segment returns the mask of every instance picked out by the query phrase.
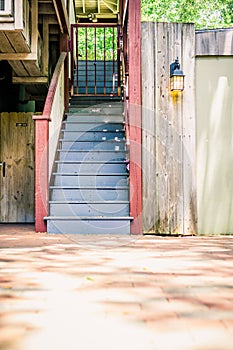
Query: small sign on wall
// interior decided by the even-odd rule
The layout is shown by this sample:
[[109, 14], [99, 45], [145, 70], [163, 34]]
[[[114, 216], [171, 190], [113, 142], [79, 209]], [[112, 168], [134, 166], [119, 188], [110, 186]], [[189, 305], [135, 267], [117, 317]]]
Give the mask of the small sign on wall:
[[16, 123], [16, 126], [19, 127], [19, 126], [22, 127], [27, 127], [27, 123]]

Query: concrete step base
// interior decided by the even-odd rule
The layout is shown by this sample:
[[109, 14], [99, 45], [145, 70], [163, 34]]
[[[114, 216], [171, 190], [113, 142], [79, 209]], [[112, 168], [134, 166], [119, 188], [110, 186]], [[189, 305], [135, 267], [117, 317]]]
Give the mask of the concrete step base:
[[118, 234], [116, 235], [125, 234], [130, 234], [130, 221], [134, 218], [128, 217], [120, 217], [116, 218], [108, 217], [110, 218], [92, 217], [68, 217], [46, 217], [47, 223], [47, 229], [48, 233], [61, 234]]

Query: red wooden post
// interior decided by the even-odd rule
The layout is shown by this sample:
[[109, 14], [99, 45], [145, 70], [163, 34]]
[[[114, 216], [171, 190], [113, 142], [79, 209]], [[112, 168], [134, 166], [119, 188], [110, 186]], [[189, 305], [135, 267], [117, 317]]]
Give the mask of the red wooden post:
[[43, 118], [43, 116], [36, 115], [32, 118], [35, 120], [35, 228], [36, 232], [47, 232], [47, 225], [44, 219], [48, 214], [48, 151], [49, 129], [49, 122], [48, 118]]
[[130, 214], [134, 219], [131, 224], [131, 234], [142, 234], [142, 158], [142, 153], [141, 146], [142, 142], [141, 123], [141, 18], [141, 0], [128, 0], [128, 20], [129, 30], [128, 34], [129, 42], [128, 52], [129, 58], [129, 126], [130, 148]]

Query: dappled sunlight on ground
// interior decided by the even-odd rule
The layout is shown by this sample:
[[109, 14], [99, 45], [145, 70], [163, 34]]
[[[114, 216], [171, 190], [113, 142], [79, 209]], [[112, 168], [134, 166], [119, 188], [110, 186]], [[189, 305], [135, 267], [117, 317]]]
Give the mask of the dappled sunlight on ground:
[[54, 349], [59, 350], [88, 349], [166, 350], [170, 349], [189, 350], [231, 350], [233, 341], [233, 237], [192, 237], [174, 238], [147, 236], [127, 239], [121, 237], [67, 236], [36, 234], [31, 231], [15, 233], [0, 231], [1, 254], [0, 259], [0, 350], [25, 350]]

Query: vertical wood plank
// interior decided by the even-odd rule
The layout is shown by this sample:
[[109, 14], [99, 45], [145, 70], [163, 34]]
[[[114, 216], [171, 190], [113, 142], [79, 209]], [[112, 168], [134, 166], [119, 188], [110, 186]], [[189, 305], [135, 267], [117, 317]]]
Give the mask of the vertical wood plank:
[[[169, 233], [183, 233], [183, 167], [182, 163], [183, 157], [182, 132], [183, 118], [183, 92], [171, 92], [169, 88], [169, 113], [170, 117], [169, 126], [171, 130], [171, 137], [168, 143], [170, 157], [169, 161], [171, 165], [169, 172], [170, 192], [170, 199], [169, 197], [170, 205], [170, 229]], [[183, 61], [182, 52], [182, 46], [183, 42], [182, 33], [182, 24], [175, 23], [177, 24], [170, 24], [169, 32], [170, 40], [170, 49], [168, 67], [178, 56], [181, 66]]]
[[34, 222], [34, 126], [31, 113], [3, 113], [0, 115], [1, 121], [1, 142], [0, 159], [6, 163], [5, 176], [3, 176], [2, 166], [0, 169], [1, 171], [0, 177], [1, 187], [1, 207], [0, 222]]
[[168, 81], [169, 77], [167, 68], [169, 59], [167, 53], [167, 47], [169, 47], [168, 27], [168, 23], [156, 23], [156, 38], [157, 42], [156, 49], [156, 118], [156, 172], [157, 176], [156, 191], [157, 206], [156, 207], [157, 215], [156, 230], [160, 232], [168, 232], [168, 198], [167, 194], [168, 190], [168, 179], [167, 160], [168, 114]]
[[[143, 206], [155, 209], [155, 216], [152, 209], [145, 210], [143, 218], [143, 231], [148, 233], [148, 229], [152, 232], [171, 234], [177, 233], [182, 234], [196, 234], [196, 217], [195, 156], [195, 109], [194, 86], [194, 74], [195, 58], [194, 54], [195, 38], [194, 26], [190, 24], [166, 23], [154, 23], [154, 44], [149, 40], [147, 30], [152, 24], [144, 23], [142, 33], [142, 53], [148, 55], [148, 58], [142, 57], [143, 105], [143, 158], [143, 168], [149, 181], [143, 181]], [[169, 80], [170, 64], [178, 57], [185, 76], [185, 90], [181, 92], [170, 92]], [[148, 166], [148, 160], [144, 155], [148, 149], [154, 154], [155, 160], [152, 167]], [[148, 106], [154, 106], [154, 125], [151, 124], [151, 119], [144, 111]], [[148, 136], [149, 128], [154, 136], [155, 147]], [[146, 85], [147, 78], [151, 75], [151, 85]], [[153, 48], [154, 52], [153, 58], [150, 53]]]
[[47, 15], [43, 15], [43, 22], [42, 20], [43, 26], [43, 47], [42, 64], [43, 74], [44, 76], [48, 76], [49, 57], [49, 16]]
[[195, 108], [190, 108], [190, 106], [195, 106], [195, 93], [194, 89], [195, 69], [195, 31], [193, 25], [187, 24], [182, 26], [182, 34], [184, 43], [182, 47], [183, 65], [184, 72], [188, 72], [186, 74], [183, 108], [183, 179], [184, 183], [183, 187], [184, 205], [184, 234], [194, 234], [197, 232], [196, 221], [197, 214], [196, 201], [196, 166], [195, 162], [196, 144], [196, 135]]
[[141, 136], [141, 67], [141, 4], [140, 0], [128, 0], [128, 32], [129, 46], [128, 50], [129, 58], [129, 125], [130, 147], [130, 215], [134, 217], [134, 219], [131, 224], [131, 234], [142, 234], [142, 175]]
[[31, 52], [33, 52], [37, 53], [38, 51], [38, 1], [36, 0], [32, 0], [31, 3], [32, 23], [31, 40]]
[[155, 51], [154, 44], [155, 46], [154, 31], [154, 23], [150, 22], [151, 23], [142, 23], [142, 69], [144, 73], [142, 77], [142, 138], [142, 165], [143, 173], [142, 171], [143, 197], [143, 230], [146, 232], [153, 232], [156, 219], [156, 190], [155, 192], [156, 184], [156, 161], [155, 154], [156, 150], [155, 133], [155, 102], [154, 98], [155, 94], [154, 89], [155, 91]]

